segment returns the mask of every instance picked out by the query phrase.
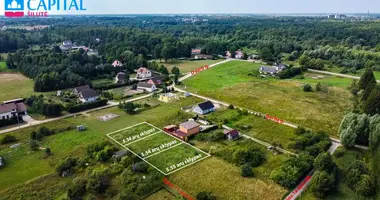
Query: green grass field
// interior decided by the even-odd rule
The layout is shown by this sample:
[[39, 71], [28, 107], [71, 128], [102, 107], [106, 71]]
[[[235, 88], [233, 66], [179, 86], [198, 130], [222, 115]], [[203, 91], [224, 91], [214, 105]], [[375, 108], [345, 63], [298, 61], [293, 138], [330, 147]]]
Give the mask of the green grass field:
[[[23, 143], [18, 149], [10, 149], [8, 145], [0, 145], [0, 155], [5, 158], [6, 166], [0, 170], [0, 191], [17, 185], [46, 174], [54, 173], [55, 165], [67, 156], [80, 156], [84, 155], [86, 146], [90, 144], [104, 140], [108, 140], [106, 134], [126, 127], [131, 126], [142, 121], [148, 121], [158, 127], [162, 127], [169, 124], [182, 122], [192, 116], [187, 114], [179, 114], [178, 111], [181, 107], [185, 107], [200, 102], [200, 99], [191, 98], [187, 98], [171, 104], [165, 104], [149, 110], [144, 111], [136, 115], [128, 115], [123, 111], [116, 107], [95, 112], [89, 113], [89, 115], [76, 117], [44, 124], [39, 126], [22, 129], [18, 131], [9, 134], [15, 135], [19, 143]], [[49, 128], [56, 128], [70, 124], [75, 125], [85, 125], [88, 131], [78, 132], [75, 130], [56, 134], [45, 138], [41, 141], [40, 145], [44, 147], [50, 147], [52, 151], [53, 155], [47, 158], [44, 157], [44, 153], [41, 151], [31, 152], [27, 143], [30, 137], [30, 133], [40, 127], [45, 126]], [[110, 113], [118, 114], [120, 117], [107, 122], [99, 121], [97, 117]], [[5, 136], [2, 134], [0, 139]]]
[[23, 97], [29, 97], [32, 93], [33, 95], [33, 88], [34, 84], [33, 80], [26, 77], [20, 74], [14, 73], [0, 73], [0, 101], [10, 100], [13, 99]]
[[175, 196], [174, 196], [165, 189], [161, 189], [163, 190], [160, 190], [147, 198], [145, 199], [148, 200], [175, 200]]
[[166, 175], [174, 172], [191, 165], [209, 156], [205, 153], [185, 143], [146, 123], [140, 123], [117, 132], [107, 134], [108, 137], [122, 147], [127, 148], [141, 157], [147, 162], [157, 168]]
[[240, 114], [237, 110], [226, 109], [228, 110], [218, 111], [207, 115], [207, 119], [216, 122], [227, 120], [227, 125], [233, 128], [237, 128], [245, 126], [250, 126], [251, 128], [245, 131], [243, 130], [239, 130], [243, 133], [256, 138], [264, 141], [271, 144], [275, 142], [281, 145], [282, 147], [287, 148], [292, 139], [296, 136], [294, 133], [294, 129], [290, 127], [275, 123], [271, 121], [258, 117], [250, 115], [245, 116]]
[[7, 69], [5, 61], [0, 61], [0, 73], [2, 71], [6, 71]]
[[186, 73], [199, 68], [206, 65], [210, 65], [222, 61], [220, 60], [201, 60], [197, 61], [181, 60], [171, 60], [166, 63], [162, 59], [161, 62], [158, 60], [157, 59], [158, 64], [162, 64], [169, 69], [169, 73], [173, 67], [176, 66], [179, 68], [181, 73]]
[[[310, 128], [327, 131], [331, 136], [336, 136], [340, 122], [345, 113], [349, 111], [352, 104], [351, 99], [351, 95], [347, 89], [343, 87], [328, 87], [328, 92], [313, 92], [307, 93], [302, 90], [303, 83], [298, 80], [281, 80], [269, 77], [263, 78], [247, 75], [250, 73], [257, 71], [261, 65], [257, 64], [238, 61], [231, 61], [203, 72], [184, 81], [182, 87], [187, 86], [186, 90], [250, 109], [272, 115], [284, 120], [288, 121]], [[326, 79], [326, 82], [320, 81], [322, 85], [329, 85], [334, 84], [335, 80]], [[310, 83], [314, 88], [316, 84], [309, 79], [301, 80]]]

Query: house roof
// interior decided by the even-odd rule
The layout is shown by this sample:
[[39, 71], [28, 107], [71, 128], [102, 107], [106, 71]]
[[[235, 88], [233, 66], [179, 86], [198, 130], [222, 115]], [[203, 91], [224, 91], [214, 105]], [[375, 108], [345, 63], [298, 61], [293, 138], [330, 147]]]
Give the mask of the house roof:
[[85, 89], [87, 90], [84, 90], [80, 92], [80, 96], [85, 99], [92, 98], [92, 97], [96, 97], [98, 96], [96, 92], [94, 90], [90, 89]]
[[215, 107], [212, 102], [208, 101], [205, 102], [200, 104], [198, 104], [198, 108], [199, 107], [203, 110], [208, 110], [214, 108], [215, 108]]
[[120, 150], [122, 151], [115, 152], [114, 155], [119, 158], [124, 156], [128, 153], [127, 152], [126, 150]]
[[117, 79], [120, 80], [125, 80], [126, 76], [126, 74], [122, 72], [119, 72], [116, 76]]
[[266, 72], [272, 73], [276, 73], [277, 71], [278, 70], [274, 67], [265, 66], [261, 66], [260, 70]]
[[140, 67], [137, 71], [137, 73], [142, 73], [150, 71], [148, 69], [144, 67]]
[[15, 103], [11, 103], [9, 104], [1, 104], [0, 107], [0, 114], [5, 113], [12, 112], [10, 111], [17, 110], [17, 107]]
[[21, 103], [16, 103], [17, 111], [18, 113], [27, 111], [27, 109], [24, 103], [20, 102]]
[[233, 130], [225, 130], [224, 133], [226, 135], [230, 135], [231, 137], [235, 137], [239, 135], [239, 132], [235, 129]]
[[192, 129], [196, 127], [201, 126], [199, 124], [194, 121], [186, 121], [188, 122], [181, 123], [180, 126], [184, 128], [190, 130], [188, 129]]
[[115, 66], [122, 66], [122, 64], [119, 60], [115, 60], [112, 65]]
[[152, 77], [150, 80], [156, 84], [158, 84], [162, 83], [163, 79], [161, 76], [154, 76], [156, 77]]
[[92, 89], [87, 85], [83, 85], [85, 86], [80, 86], [73, 89], [78, 93], [82, 92], [84, 90]]
[[191, 52], [194, 53], [200, 53], [201, 51], [201, 49], [197, 48], [196, 49], [192, 49]]
[[139, 82], [137, 85], [137, 87], [148, 88], [152, 88], [154, 84], [150, 84], [145, 82]]

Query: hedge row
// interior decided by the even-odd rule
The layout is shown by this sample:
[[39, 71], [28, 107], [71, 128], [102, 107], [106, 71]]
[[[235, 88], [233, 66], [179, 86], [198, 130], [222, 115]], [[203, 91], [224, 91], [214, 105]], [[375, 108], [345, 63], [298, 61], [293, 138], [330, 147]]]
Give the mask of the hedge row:
[[23, 122], [23, 120], [21, 116], [18, 116], [19, 119], [16, 118], [18, 117], [13, 117], [9, 119], [0, 119], [0, 127], [4, 127], [10, 125], [17, 124], [18, 122], [21, 123]]
[[90, 103], [86, 103], [69, 107], [67, 109], [68, 112], [71, 113], [81, 112], [82, 111], [91, 109], [107, 105], [108, 100], [106, 99], [102, 99], [104, 100], [100, 100]]
[[93, 89], [96, 90], [107, 90], [120, 87], [132, 85], [136, 83], [138, 83], [138, 81], [128, 81], [130, 82], [122, 83], [117, 83], [101, 84], [93, 85]]

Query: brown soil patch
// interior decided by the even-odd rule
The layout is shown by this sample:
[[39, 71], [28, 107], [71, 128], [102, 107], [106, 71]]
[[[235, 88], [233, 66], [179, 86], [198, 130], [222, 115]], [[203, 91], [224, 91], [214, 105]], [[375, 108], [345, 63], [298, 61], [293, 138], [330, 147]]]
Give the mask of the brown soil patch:
[[24, 76], [24, 75], [16, 73], [0, 73], [0, 83], [4, 83], [12, 81], [22, 81], [27, 79], [28, 78]]

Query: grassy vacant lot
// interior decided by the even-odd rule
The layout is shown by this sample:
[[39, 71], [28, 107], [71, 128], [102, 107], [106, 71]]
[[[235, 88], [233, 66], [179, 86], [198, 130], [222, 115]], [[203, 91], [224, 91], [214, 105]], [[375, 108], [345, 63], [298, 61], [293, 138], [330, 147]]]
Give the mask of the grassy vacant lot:
[[[145, 121], [147, 121], [159, 127], [162, 127], [168, 124], [181, 122], [189, 118], [189, 115], [177, 112], [182, 107], [193, 105], [201, 100], [193, 98], [187, 98], [172, 104], [163, 104], [157, 107], [132, 116], [127, 114], [123, 111], [116, 107], [95, 112], [89, 113], [89, 115], [76, 117], [49, 123], [40, 126], [23, 129], [19, 132], [9, 133], [16, 136], [16, 137], [22, 145], [16, 149], [9, 149], [9, 145], [0, 145], [0, 155], [5, 158], [6, 166], [0, 170], [0, 191], [25, 182], [45, 174], [50, 174], [54, 173], [56, 164], [61, 160], [68, 156], [83, 156], [87, 145], [104, 140], [108, 140], [105, 134]], [[50, 147], [52, 151], [53, 155], [45, 159], [43, 152], [38, 151], [34, 152], [29, 151], [27, 143], [31, 132], [39, 127], [43, 126], [55, 128], [69, 124], [76, 125], [84, 124], [88, 130], [80, 133], [75, 130], [61, 133], [46, 137], [41, 141], [40, 145], [44, 147]], [[107, 122], [100, 121], [96, 118], [109, 113], [119, 114], [120, 117]], [[2, 134], [0, 139], [5, 136]]]
[[161, 189], [163, 190], [160, 190], [147, 198], [144, 200], [174, 200], [175, 198], [174, 196], [165, 189]]
[[215, 157], [212, 157], [205, 160], [180, 171], [169, 176], [169, 179], [183, 190], [189, 193], [189, 195], [195, 196], [202, 191], [210, 191], [220, 199], [222, 200], [227, 199], [242, 199], [259, 200], [263, 199], [272, 200], [278, 200], [285, 194], [287, 190], [270, 181], [257, 178], [244, 178], [240, 176], [240, 170], [239, 168], [220, 159]]
[[29, 97], [33, 92], [33, 87], [34, 85], [33, 80], [26, 77], [20, 74], [14, 73], [0, 73], [0, 101], [10, 100], [13, 99], [23, 97]]
[[[182, 86], [187, 86], [187, 90], [196, 93], [227, 102], [233, 104], [279, 117], [281, 119], [314, 129], [327, 131], [331, 136], [336, 136], [341, 119], [351, 106], [351, 96], [348, 90], [342, 87], [329, 87], [327, 92], [311, 92], [307, 93], [302, 90], [303, 83], [297, 80], [281, 80], [269, 77], [265, 78], [261, 78], [256, 76], [249, 76], [248, 74], [256, 72], [260, 66], [259, 64], [250, 63], [238, 61], [231, 61], [203, 72], [183, 82]], [[320, 81], [322, 85], [328, 85], [332, 82], [326, 79], [326, 82]], [[315, 87], [316, 83], [310, 82]], [[302, 80], [307, 82], [307, 79]]]
[[207, 119], [217, 122], [227, 120], [227, 125], [233, 128], [237, 128], [245, 126], [252, 126], [249, 130], [244, 131], [240, 130], [243, 133], [248, 135], [259, 139], [269, 143], [273, 143], [275, 142], [279, 144], [285, 148], [287, 148], [291, 140], [291, 139], [295, 137], [294, 130], [293, 128], [279, 124], [273, 122], [262, 118], [250, 115], [245, 116], [240, 114], [237, 110], [226, 109], [228, 110], [218, 111], [213, 113], [207, 116]]
[[0, 71], [6, 71], [7, 68], [6, 65], [5, 61], [0, 61]]
[[181, 60], [171, 60], [166, 63], [162, 59], [161, 62], [158, 60], [157, 59], [158, 64], [162, 64], [169, 69], [169, 73], [173, 67], [176, 66], [179, 68], [181, 73], [186, 73], [199, 68], [206, 65], [210, 65], [222, 61], [220, 60], [201, 60], [197, 61]]

